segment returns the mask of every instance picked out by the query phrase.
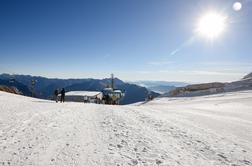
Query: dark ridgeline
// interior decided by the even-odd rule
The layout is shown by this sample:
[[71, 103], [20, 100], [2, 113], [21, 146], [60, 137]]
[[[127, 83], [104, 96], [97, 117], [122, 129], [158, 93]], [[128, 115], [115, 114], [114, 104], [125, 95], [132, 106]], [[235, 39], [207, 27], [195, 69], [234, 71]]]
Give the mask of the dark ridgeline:
[[[23, 94], [30, 97], [32, 93], [31, 90], [32, 86], [31, 84], [32, 80], [36, 80], [36, 84], [34, 85], [34, 89], [36, 97], [44, 99], [53, 99], [53, 97], [55, 89], [58, 89], [65, 88], [65, 91], [79, 91], [83, 90], [88, 91], [100, 91], [107, 87], [111, 82], [111, 78], [103, 79], [57, 79], [34, 76], [26, 75], [17, 75], [1, 74], [0, 79], [5, 80], [9, 80], [15, 77], [15, 81], [20, 83], [27, 87], [28, 91], [29, 89], [29, 94], [25, 93]], [[154, 92], [150, 92], [147, 88], [139, 86], [134, 84], [126, 83], [119, 79], [115, 78], [114, 80], [115, 88], [125, 90], [125, 96], [123, 99], [120, 103], [123, 104], [129, 104], [137, 102], [144, 101], [148, 95], [149, 94], [150, 94], [155, 97], [159, 95], [159, 94]]]

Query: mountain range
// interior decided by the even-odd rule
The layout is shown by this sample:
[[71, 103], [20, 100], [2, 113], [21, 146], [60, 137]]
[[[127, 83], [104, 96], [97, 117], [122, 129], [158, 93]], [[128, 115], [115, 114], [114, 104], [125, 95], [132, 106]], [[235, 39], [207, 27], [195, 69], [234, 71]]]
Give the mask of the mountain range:
[[189, 84], [184, 82], [168, 81], [134, 81], [136, 82], [131, 82], [140, 86], [141, 86], [145, 87], [150, 90], [161, 94], [166, 93], [177, 88], [178, 87], [182, 87], [187, 85]]
[[[78, 91], [82, 90], [91, 91], [100, 91], [105, 88], [110, 84], [111, 80], [110, 78], [100, 79], [90, 79], [92, 78], [84, 79], [65, 79], [49, 78], [37, 76], [23, 75], [19, 75], [1, 74], [0, 79], [5, 81], [4, 85], [11, 86], [11, 80], [14, 80], [16, 84], [21, 84], [16, 86], [23, 94], [27, 96], [31, 96], [32, 92], [32, 81], [35, 81], [34, 91], [35, 97], [43, 99], [52, 99], [54, 90], [57, 89], [65, 88], [66, 91]], [[123, 82], [123, 81], [115, 77], [114, 81], [116, 89], [117, 88], [125, 91], [125, 97], [122, 99], [121, 104], [129, 104], [137, 102], [144, 101], [149, 94], [155, 97], [159, 95], [158, 93], [151, 91], [144, 87], [130, 83]], [[23, 87], [24, 86], [27, 88], [23, 89]]]

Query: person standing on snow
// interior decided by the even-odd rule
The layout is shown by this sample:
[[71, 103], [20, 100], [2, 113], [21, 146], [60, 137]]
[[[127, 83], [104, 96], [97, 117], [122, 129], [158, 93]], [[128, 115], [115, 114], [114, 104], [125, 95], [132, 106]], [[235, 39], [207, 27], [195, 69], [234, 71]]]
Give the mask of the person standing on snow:
[[58, 100], [58, 97], [59, 91], [56, 89], [54, 92], [54, 98], [57, 104]]
[[65, 98], [65, 90], [66, 89], [62, 88], [61, 93], [61, 102], [63, 102], [64, 104]]

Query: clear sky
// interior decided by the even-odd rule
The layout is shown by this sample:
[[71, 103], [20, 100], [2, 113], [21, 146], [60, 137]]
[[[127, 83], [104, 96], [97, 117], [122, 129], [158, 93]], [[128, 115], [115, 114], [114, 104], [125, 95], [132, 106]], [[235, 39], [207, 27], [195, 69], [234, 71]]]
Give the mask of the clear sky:
[[[124, 80], [161, 80], [195, 82], [222, 81], [229, 81], [238, 79], [252, 70], [252, 0], [240, 0], [242, 7], [240, 11], [235, 11], [232, 6], [235, 1], [231, 0], [86, 0], [67, 0], [0, 0], [0, 73], [23, 74], [28, 74], [62, 78], [85, 78], [89, 77], [98, 78], [109, 77], [109, 73], [113, 73], [118, 77]], [[195, 32], [199, 20], [208, 10], [220, 13], [227, 18], [222, 34], [212, 40], [208, 40]]]

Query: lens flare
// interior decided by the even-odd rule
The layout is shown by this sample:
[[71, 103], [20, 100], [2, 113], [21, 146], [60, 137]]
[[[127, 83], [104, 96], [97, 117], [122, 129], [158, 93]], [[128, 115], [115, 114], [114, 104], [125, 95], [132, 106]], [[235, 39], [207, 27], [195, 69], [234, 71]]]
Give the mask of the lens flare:
[[233, 10], [238, 11], [240, 11], [242, 8], [242, 4], [239, 2], [235, 2], [233, 5]]
[[214, 12], [211, 12], [207, 13], [200, 18], [197, 27], [197, 31], [200, 35], [209, 39], [213, 39], [218, 37], [222, 34], [226, 27], [226, 17], [218, 13]]

